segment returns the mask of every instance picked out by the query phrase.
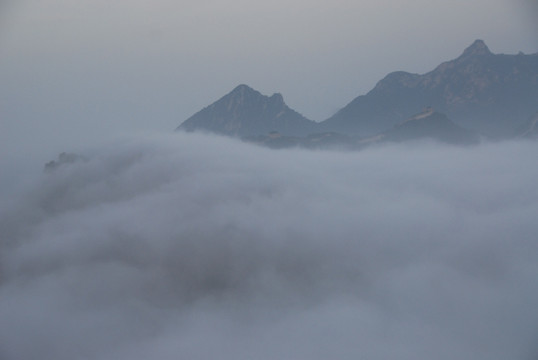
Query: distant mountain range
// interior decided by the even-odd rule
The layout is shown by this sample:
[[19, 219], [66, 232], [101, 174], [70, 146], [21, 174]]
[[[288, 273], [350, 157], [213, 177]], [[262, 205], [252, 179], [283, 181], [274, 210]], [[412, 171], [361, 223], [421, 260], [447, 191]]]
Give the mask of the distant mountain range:
[[[238, 86], [231, 92], [186, 120], [179, 126], [177, 130], [202, 131], [240, 137], [273, 139], [269, 142], [295, 143], [294, 137], [302, 137], [301, 142], [311, 143], [315, 138], [317, 142], [350, 140], [354, 145], [357, 139], [371, 139], [375, 135], [388, 141], [399, 141], [420, 137], [431, 137], [445, 142], [466, 143], [476, 141], [478, 134], [493, 138], [507, 138], [516, 135], [521, 136], [529, 127], [536, 128], [536, 115], [538, 111], [538, 53], [529, 55], [521, 53], [516, 55], [492, 54], [483, 41], [477, 40], [456, 59], [442, 63], [432, 71], [422, 75], [399, 71], [391, 73], [383, 79], [369, 92], [356, 98], [327, 120], [317, 123], [306, 118], [286, 105], [281, 95], [277, 94], [268, 97], [245, 85]], [[529, 130], [528, 137], [537, 130]]]
[[492, 54], [482, 40], [477, 40], [454, 60], [442, 63], [432, 71], [422, 75], [394, 71], [382, 80], [367, 94], [356, 98], [333, 116], [322, 123], [323, 127], [335, 131], [366, 135], [381, 132], [426, 107], [430, 106], [445, 114], [459, 125], [493, 137], [502, 137], [511, 133], [534, 113], [538, 110], [538, 54], [528, 55], [521, 54], [516, 55]]

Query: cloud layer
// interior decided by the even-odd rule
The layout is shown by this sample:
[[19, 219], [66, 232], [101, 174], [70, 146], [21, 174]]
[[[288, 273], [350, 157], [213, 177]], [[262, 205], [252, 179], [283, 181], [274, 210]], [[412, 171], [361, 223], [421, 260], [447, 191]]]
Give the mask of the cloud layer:
[[355, 153], [289, 150], [273, 151], [217, 137], [179, 134], [172, 137], [136, 138], [87, 152], [85, 160], [61, 166], [37, 179], [34, 186], [14, 197], [2, 189], [0, 263], [0, 358], [5, 359], [301, 359], [417, 359], [529, 359], [537, 357], [538, 249], [538, 200], [536, 159], [538, 143], [506, 143], [457, 148], [425, 144], [379, 147]]

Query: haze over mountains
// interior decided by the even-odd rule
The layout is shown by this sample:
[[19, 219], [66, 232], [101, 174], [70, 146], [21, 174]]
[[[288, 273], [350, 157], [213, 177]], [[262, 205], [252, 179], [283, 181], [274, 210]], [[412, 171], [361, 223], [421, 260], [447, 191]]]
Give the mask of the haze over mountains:
[[[268, 97], [245, 85], [240, 85], [228, 94], [183, 122], [177, 129], [191, 131], [204, 131], [240, 137], [266, 135], [273, 130], [284, 136], [305, 136], [309, 134], [329, 132], [343, 135], [363, 138], [387, 132], [397, 125], [429, 108], [445, 115], [459, 127], [493, 138], [507, 138], [512, 136], [528, 122], [532, 115], [538, 111], [538, 53], [527, 55], [520, 53], [516, 55], [493, 54], [482, 40], [477, 40], [456, 59], [442, 63], [432, 71], [422, 75], [399, 71], [388, 74], [369, 92], [356, 98], [330, 118], [318, 123], [309, 120], [287, 106], [279, 93]], [[427, 137], [432, 135], [421, 126], [415, 130]], [[433, 129], [432, 124], [428, 123], [431, 132], [439, 134], [443, 127]], [[427, 124], [423, 121], [413, 125]], [[463, 140], [458, 137], [457, 144]]]
[[[41, 143], [37, 129], [27, 130], [16, 151], [1, 153], [15, 165], [1, 168], [0, 188], [0, 360], [175, 360], [179, 359], [260, 360], [288, 359], [307, 360], [345, 359], [537, 360], [538, 298], [538, 241], [537, 141], [489, 141], [476, 146], [456, 147], [438, 143], [474, 144], [484, 135], [436, 104], [395, 100], [413, 93], [398, 80], [408, 77], [400, 73], [392, 86], [378, 86], [373, 95], [365, 95], [353, 111], [365, 113], [363, 105], [380, 98], [389, 105], [379, 109], [401, 113], [368, 134], [369, 118], [352, 117], [335, 121], [335, 129], [311, 121], [287, 106], [280, 94], [265, 96], [243, 84], [184, 123], [180, 129], [226, 135], [187, 133], [134, 133], [108, 143], [98, 141], [90, 148], [68, 148], [42, 170], [41, 155], [26, 149], [32, 142]], [[508, 124], [520, 127], [504, 136], [535, 137], [538, 123], [536, 104], [528, 102], [532, 112]], [[73, 104], [79, 111], [78, 125], [93, 114], [94, 103], [88, 99]], [[45, 113], [42, 122], [72, 141], [80, 140], [70, 131], [49, 123]], [[481, 65], [484, 49], [478, 42], [470, 55]], [[329, 146], [357, 149], [373, 144], [363, 151], [323, 151]], [[238, 137], [271, 147], [294, 147], [275, 151], [244, 141], [236, 141]], [[517, 83], [528, 84], [534, 71], [531, 66]], [[136, 82], [143, 94], [153, 93], [150, 83]], [[30, 108], [38, 105], [20, 93], [16, 98]], [[44, 95], [42, 101], [59, 108], [62, 103]], [[98, 120], [83, 122], [105, 133]], [[503, 105], [514, 111], [514, 104], [499, 98]], [[322, 151], [306, 151], [297, 147], [316, 148]], [[24, 115], [16, 118], [24, 126]], [[129, 107], [130, 114], [141, 108]]]
[[[408, 1], [183, 1], [7, 0], [0, 5], [0, 360], [456, 360], [538, 360], [538, 186], [538, 115], [533, 54], [538, 52], [538, 0]], [[505, 111], [510, 117], [500, 135], [453, 112], [443, 97], [461, 98], [465, 112], [473, 98], [494, 117]], [[485, 40], [470, 47], [468, 59], [460, 55], [478, 38]], [[443, 72], [438, 69], [445, 62], [454, 64]]]

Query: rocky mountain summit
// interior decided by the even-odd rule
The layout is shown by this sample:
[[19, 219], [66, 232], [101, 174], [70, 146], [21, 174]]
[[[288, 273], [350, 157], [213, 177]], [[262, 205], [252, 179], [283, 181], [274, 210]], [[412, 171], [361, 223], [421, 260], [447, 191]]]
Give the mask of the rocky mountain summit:
[[205, 131], [227, 135], [243, 137], [269, 133], [275, 131], [289, 135], [306, 135], [314, 130], [316, 123], [307, 119], [286, 105], [281, 94], [276, 93], [269, 97], [262, 94], [246, 85], [239, 85], [228, 94], [192, 116], [180, 125], [176, 130], [196, 131]]
[[322, 128], [345, 133], [354, 133], [362, 135], [374, 134], [385, 130], [403, 121], [409, 116], [429, 106], [445, 114], [460, 126], [494, 137], [504, 137], [511, 133], [531, 115], [538, 110], [538, 54], [526, 55], [522, 53], [515, 55], [493, 54], [482, 40], [477, 40], [456, 59], [442, 63], [432, 71], [422, 75], [409, 73], [401, 71], [390, 73], [365, 95], [359, 96], [333, 116], [321, 123]]

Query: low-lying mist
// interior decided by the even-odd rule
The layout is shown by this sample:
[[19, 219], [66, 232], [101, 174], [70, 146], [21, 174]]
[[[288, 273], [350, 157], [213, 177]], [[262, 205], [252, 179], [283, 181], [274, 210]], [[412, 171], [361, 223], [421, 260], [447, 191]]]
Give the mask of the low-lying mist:
[[509, 142], [462, 148], [425, 143], [374, 147], [359, 152], [271, 150], [224, 138], [191, 134], [179, 134], [125, 140], [83, 153], [84, 157], [42, 173], [26, 190], [11, 196], [9, 189], [1, 189], [0, 218], [0, 358], [6, 360], [147, 359], [536, 359], [538, 355], [538, 185], [538, 142]]

